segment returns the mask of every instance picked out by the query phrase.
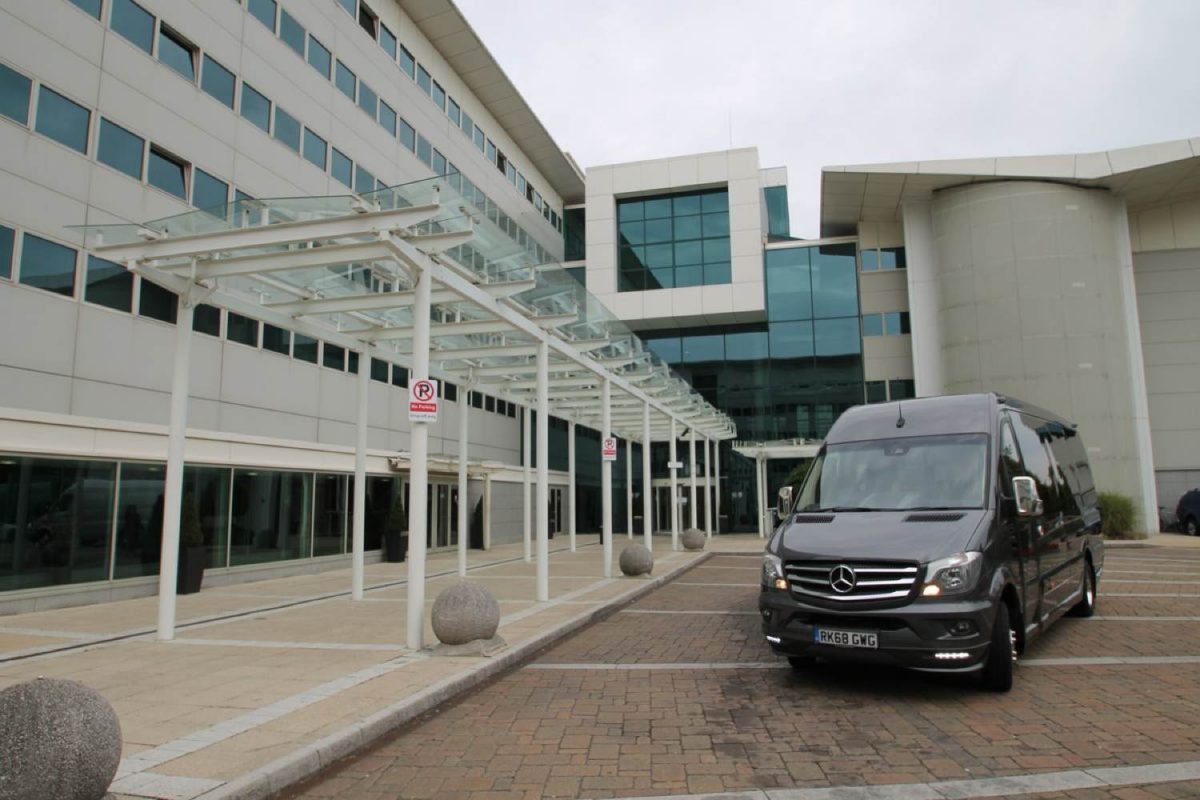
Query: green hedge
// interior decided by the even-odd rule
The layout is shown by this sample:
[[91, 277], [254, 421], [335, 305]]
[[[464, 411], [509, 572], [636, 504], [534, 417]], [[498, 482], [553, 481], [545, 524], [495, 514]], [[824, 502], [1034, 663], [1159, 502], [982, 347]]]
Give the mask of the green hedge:
[[1098, 496], [1098, 504], [1101, 517], [1102, 532], [1105, 536], [1118, 539], [1135, 537], [1136, 533], [1134, 529], [1137, 511], [1134, 501], [1128, 496], [1115, 492], [1101, 492]]

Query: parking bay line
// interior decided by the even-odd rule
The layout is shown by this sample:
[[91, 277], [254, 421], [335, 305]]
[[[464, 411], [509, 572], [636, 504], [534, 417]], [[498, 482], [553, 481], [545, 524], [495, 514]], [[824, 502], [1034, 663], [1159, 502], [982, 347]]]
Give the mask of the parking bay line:
[[[790, 665], [784, 661], [751, 661], [747, 662], [671, 662], [615, 663], [536, 662], [526, 665], [525, 669], [552, 671], [599, 671], [674, 670], [756, 670], [789, 669]], [[1101, 656], [1097, 657], [1074, 657], [1021, 659], [1018, 664], [1025, 666], [1118, 666], [1172, 664], [1200, 664], [1200, 656]]]

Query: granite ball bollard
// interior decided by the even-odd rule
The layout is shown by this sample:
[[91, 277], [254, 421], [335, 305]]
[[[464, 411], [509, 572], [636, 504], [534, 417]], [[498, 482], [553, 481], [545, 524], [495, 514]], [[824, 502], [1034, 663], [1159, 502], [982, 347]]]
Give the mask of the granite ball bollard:
[[652, 572], [654, 561], [651, 551], [643, 545], [634, 543], [626, 546], [620, 553], [619, 562], [620, 569], [624, 575], [632, 577], [648, 575]]
[[437, 597], [432, 607], [431, 618], [433, 630], [439, 641], [448, 645], [461, 645], [478, 640], [488, 640], [495, 636], [499, 624], [500, 610], [498, 602], [489, 590], [481, 585], [462, 580], [443, 590]]
[[117, 715], [106, 699], [93, 689], [75, 681], [40, 678], [0, 690], [0, 800], [99, 800], [105, 796], [118, 768], [122, 749], [122, 735]]
[[685, 550], [690, 551], [697, 551], [704, 549], [706, 542], [706, 534], [702, 531], [696, 528], [689, 528], [681, 535], [681, 543]]

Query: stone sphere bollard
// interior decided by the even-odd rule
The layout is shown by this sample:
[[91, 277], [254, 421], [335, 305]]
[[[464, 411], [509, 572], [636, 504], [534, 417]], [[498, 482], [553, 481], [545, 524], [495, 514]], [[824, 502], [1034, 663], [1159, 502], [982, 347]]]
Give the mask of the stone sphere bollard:
[[685, 550], [690, 551], [697, 551], [704, 549], [706, 542], [706, 534], [702, 531], [696, 528], [689, 528], [681, 535], [681, 542]]
[[58, 800], [99, 800], [105, 796], [118, 768], [122, 749], [122, 736], [118, 718], [112, 707], [98, 692], [78, 682], [58, 679], [39, 679], [12, 686], [0, 692], [0, 800], [27, 800], [47, 798]]
[[431, 619], [433, 630], [440, 642], [447, 645], [462, 645], [478, 640], [491, 640], [496, 634], [500, 618], [500, 608], [498, 602], [488, 589], [480, 585], [462, 580], [440, 592], [433, 605]]
[[623, 574], [631, 577], [650, 574], [653, 568], [654, 560], [651, 551], [643, 545], [634, 543], [628, 545], [620, 552], [619, 565]]

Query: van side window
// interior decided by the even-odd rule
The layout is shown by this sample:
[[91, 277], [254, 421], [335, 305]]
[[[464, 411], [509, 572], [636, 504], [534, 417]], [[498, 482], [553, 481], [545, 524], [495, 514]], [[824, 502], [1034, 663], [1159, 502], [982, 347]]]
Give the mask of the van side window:
[[1076, 516], [1080, 514], [1080, 507], [1085, 504], [1084, 493], [1089, 490], [1094, 491], [1091, 481], [1091, 476], [1085, 452], [1076, 430], [1057, 423], [1049, 422], [1043, 424], [1037, 429], [1040, 436], [1048, 442], [1055, 475], [1058, 480], [1063, 513], [1069, 516]]
[[1006, 421], [1001, 424], [1000, 436], [998, 482], [999, 480], [1001, 496], [1005, 498], [1012, 498], [1012, 478], [1024, 474], [1020, 460], [1020, 455], [1014, 441], [1011, 425]]
[[1051, 426], [1062, 428], [1056, 423], [1052, 423], [1021, 413], [1015, 413], [1010, 415], [1026, 474], [1034, 479], [1044, 506], [1044, 514], [1049, 517], [1070, 513], [1069, 509], [1075, 505], [1070, 486], [1058, 474], [1057, 466], [1050, 445], [1055, 435], [1049, 430]]

